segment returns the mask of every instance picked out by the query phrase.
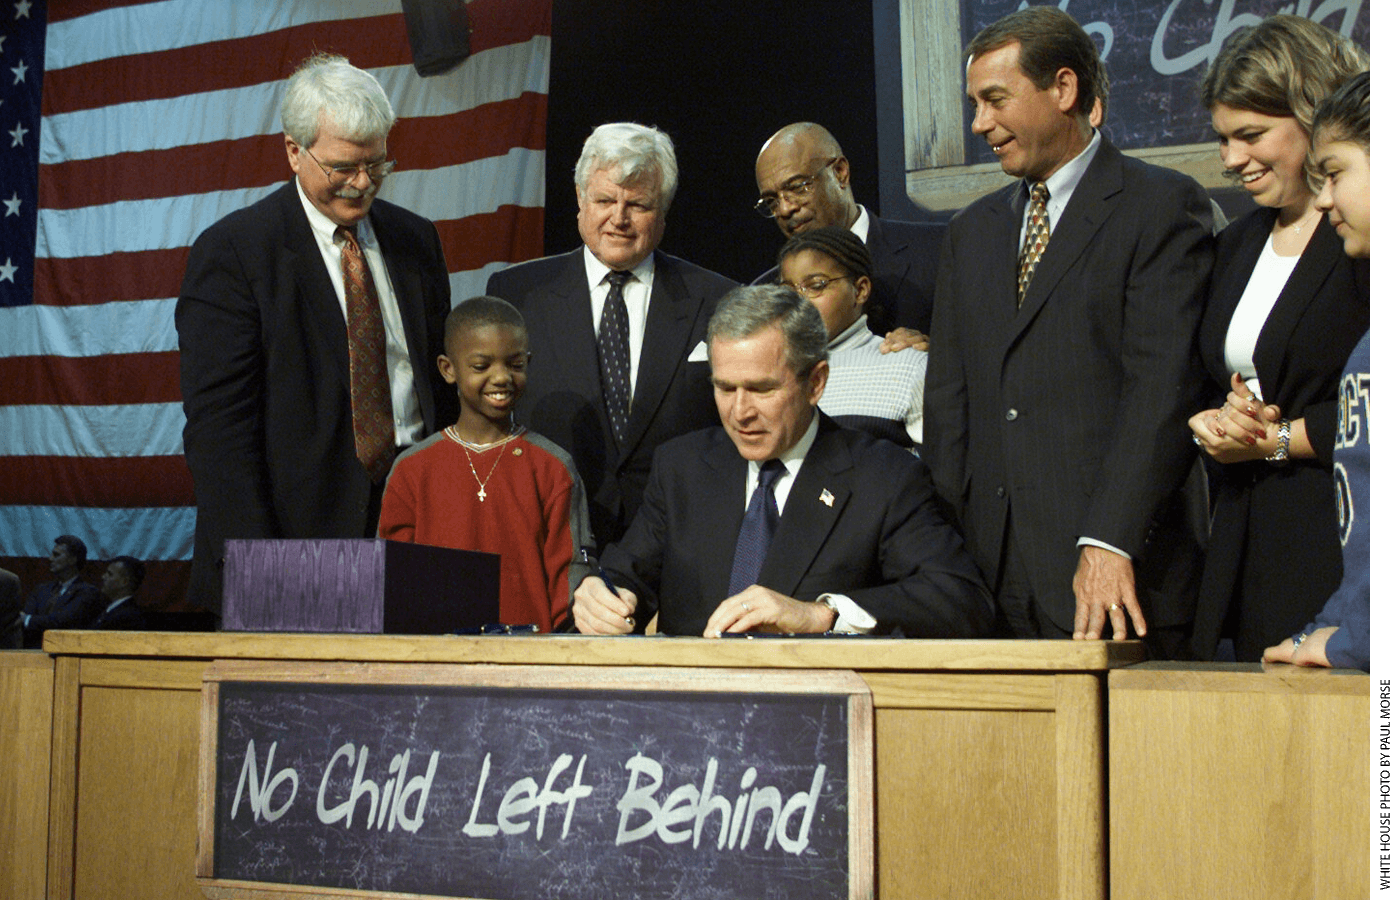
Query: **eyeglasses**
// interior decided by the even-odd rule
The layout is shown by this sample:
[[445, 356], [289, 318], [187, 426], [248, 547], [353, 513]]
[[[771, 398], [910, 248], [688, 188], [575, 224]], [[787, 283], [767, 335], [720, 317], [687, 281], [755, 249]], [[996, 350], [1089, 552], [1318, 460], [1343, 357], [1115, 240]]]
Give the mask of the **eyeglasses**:
[[804, 297], [810, 299], [823, 293], [834, 282], [851, 278], [851, 275], [830, 278], [820, 277], [813, 277], [799, 284], [788, 282], [781, 282], [784, 286], [792, 288]]
[[822, 172], [841, 157], [828, 159], [813, 175], [790, 181], [776, 192], [776, 196], [761, 196], [754, 206], [754, 211], [767, 218], [775, 217], [780, 200], [798, 206], [811, 192], [813, 185]]
[[341, 186], [354, 179], [363, 170], [371, 181], [379, 182], [394, 170], [397, 161], [390, 159], [377, 162], [351, 165], [327, 166], [314, 156], [308, 148], [300, 148], [322, 169], [331, 184], [335, 186]]

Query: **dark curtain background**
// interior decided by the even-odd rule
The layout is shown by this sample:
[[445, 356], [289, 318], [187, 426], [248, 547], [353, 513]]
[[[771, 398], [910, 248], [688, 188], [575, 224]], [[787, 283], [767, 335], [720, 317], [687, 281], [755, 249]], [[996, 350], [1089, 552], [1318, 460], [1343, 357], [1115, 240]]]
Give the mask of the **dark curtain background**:
[[856, 199], [877, 212], [879, 204], [874, 43], [871, 4], [854, 0], [815, 0], [803, 3], [724, 4], [718, 16], [706, 5], [648, 0], [554, 0], [547, 154], [545, 253], [552, 254], [579, 246], [572, 170], [584, 139], [595, 125], [611, 121], [634, 121], [666, 130], [676, 144], [681, 179], [661, 249], [746, 283], [771, 266], [783, 239], [774, 224], [751, 211], [757, 196], [752, 164], [764, 140], [785, 123], [811, 119], [831, 129], [851, 161]]

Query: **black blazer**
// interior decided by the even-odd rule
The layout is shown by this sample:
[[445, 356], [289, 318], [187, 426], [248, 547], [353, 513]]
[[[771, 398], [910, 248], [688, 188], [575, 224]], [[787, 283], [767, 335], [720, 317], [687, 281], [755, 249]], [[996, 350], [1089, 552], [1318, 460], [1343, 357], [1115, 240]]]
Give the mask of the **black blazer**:
[[[1324, 219], [1302, 253], [1262, 329], [1253, 355], [1264, 401], [1279, 405], [1287, 418], [1304, 418], [1308, 437], [1318, 459], [1293, 461], [1279, 468], [1260, 461], [1219, 466], [1220, 479], [1191, 651], [1195, 657], [1211, 660], [1221, 636], [1233, 637], [1238, 660], [1257, 661], [1265, 648], [1298, 631], [1312, 619], [1340, 583], [1342, 564], [1331, 476], [1340, 374], [1347, 359], [1369, 324], [1369, 262], [1347, 258], [1334, 228]], [[1275, 221], [1277, 210], [1259, 208], [1221, 232], [1209, 299], [1200, 330], [1199, 350], [1215, 388], [1199, 408], [1217, 405], [1228, 390], [1231, 372], [1224, 359], [1224, 341], [1232, 318]], [[1227, 615], [1238, 624], [1226, 636]]]
[[[945, 225], [881, 219], [871, 213], [866, 245], [872, 257], [873, 302], [868, 309], [868, 325], [874, 333], [882, 335], [897, 327], [907, 327], [924, 334], [929, 331], [939, 255], [946, 230]], [[779, 282], [780, 271], [776, 265], [754, 280], [753, 284], [770, 284]]]
[[1027, 192], [1020, 181], [974, 202], [952, 220], [940, 263], [926, 384], [923, 453], [939, 493], [956, 510], [970, 549], [989, 583], [996, 584], [1009, 514], [1014, 517], [1018, 548], [1041, 611], [1060, 628], [1071, 632], [1076, 604], [1072, 586], [1081, 536], [1096, 539], [1128, 552], [1135, 561], [1138, 594], [1150, 626], [1185, 624], [1192, 614], [1204, 520], [1204, 500], [1193, 505], [1178, 493], [1196, 456], [1185, 427], [1203, 380], [1193, 345], [1212, 259], [1211, 212], [1204, 190], [1187, 176], [1124, 156], [1105, 138], [1060, 217], [1019, 311], [1015, 302], [1019, 235]]
[[[927, 474], [911, 454], [894, 444], [840, 426], [822, 414], [817, 437], [792, 486], [757, 583], [783, 594], [810, 602], [825, 591], [845, 594], [876, 618], [882, 633], [898, 628], [911, 637], [976, 637], [989, 635], [993, 621], [990, 599], [956, 532], [937, 511]], [[734, 552], [743, 517], [747, 464], [721, 427], [676, 438], [659, 449], [642, 511], [621, 541], [604, 551], [602, 565], [639, 596], [638, 628], [659, 609], [658, 631], [674, 635], [700, 635], [713, 610], [727, 597]]]
[[[221, 598], [220, 562], [226, 538], [364, 537], [372, 532], [373, 485], [355, 455], [348, 377], [349, 368], [346, 323], [294, 183], [290, 181], [265, 198], [214, 223], [192, 245], [176, 312], [185, 416], [184, 445], [196, 492], [197, 520], [189, 599], [202, 609], [219, 610]], [[430, 221], [382, 200], [375, 200], [369, 215], [394, 289], [412, 361], [415, 386], [427, 433], [456, 420], [456, 397], [436, 371], [451, 294], [445, 261], [435, 228]]]
[[527, 389], [516, 410], [524, 424], [563, 447], [572, 456], [586, 487], [593, 535], [600, 548], [621, 536], [641, 505], [654, 449], [668, 439], [719, 422], [703, 346], [697, 359], [691, 358], [705, 339], [709, 319], [719, 299], [737, 284], [728, 278], [658, 251], [654, 252], [655, 271], [627, 435], [618, 443], [606, 416], [582, 246], [572, 252], [518, 264], [491, 275], [486, 293], [511, 301], [521, 312], [527, 324], [531, 353]]

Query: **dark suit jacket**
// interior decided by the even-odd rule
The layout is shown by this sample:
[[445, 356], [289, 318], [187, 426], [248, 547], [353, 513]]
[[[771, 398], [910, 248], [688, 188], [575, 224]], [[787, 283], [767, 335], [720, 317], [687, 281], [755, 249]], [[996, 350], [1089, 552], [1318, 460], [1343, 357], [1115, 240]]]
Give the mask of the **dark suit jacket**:
[[606, 416], [583, 252], [583, 247], [572, 252], [514, 265], [490, 276], [486, 293], [511, 301], [526, 319], [531, 352], [527, 389], [516, 412], [528, 427], [560, 445], [572, 456], [586, 488], [594, 537], [600, 548], [620, 537], [639, 509], [656, 447], [668, 439], [718, 422], [707, 359], [688, 361], [696, 346], [704, 342], [709, 318], [720, 298], [738, 284], [724, 277], [656, 250], [655, 271], [627, 434], [622, 442], [616, 441]]
[[148, 626], [145, 610], [138, 606], [134, 598], [129, 598], [110, 611], [106, 611], [105, 604], [111, 602], [104, 597], [103, 605], [99, 607], [100, 612], [87, 627], [96, 630], [147, 630]]
[[[197, 520], [189, 599], [202, 609], [219, 610], [221, 598], [220, 564], [225, 538], [363, 537], [372, 533], [371, 511], [375, 488], [355, 455], [349, 388], [347, 325], [293, 182], [289, 182], [262, 200], [213, 224], [193, 244], [176, 310], [185, 416], [184, 445], [196, 492]], [[379, 199], [371, 207], [370, 218], [394, 288], [413, 364], [416, 392], [428, 434], [456, 418], [456, 399], [436, 370], [451, 293], [442, 248], [432, 222]]]
[[[791, 489], [757, 583], [783, 594], [810, 602], [824, 592], [844, 593], [877, 619], [880, 632], [900, 628], [911, 637], [977, 637], [989, 634], [993, 620], [990, 599], [955, 530], [938, 514], [926, 472], [910, 453], [894, 444], [840, 426], [822, 414], [818, 434]], [[623, 539], [603, 552], [602, 565], [639, 596], [638, 625], [642, 628], [659, 607], [658, 631], [674, 635], [700, 635], [711, 613], [727, 596], [734, 551], [743, 517], [747, 464], [721, 427], [677, 438], [659, 449], [642, 511]]]
[[[867, 310], [868, 325], [874, 333], [882, 335], [896, 327], [907, 327], [922, 333], [929, 332], [939, 255], [946, 230], [944, 225], [881, 219], [871, 213], [866, 245], [871, 254], [873, 279], [872, 302]], [[770, 284], [779, 281], [779, 270], [776, 266], [756, 278], [752, 284]]]
[[[1332, 471], [1339, 380], [1343, 365], [1369, 323], [1369, 262], [1347, 258], [1334, 228], [1324, 220], [1317, 228], [1265, 322], [1253, 355], [1264, 401], [1279, 405], [1287, 418], [1302, 418], [1317, 460], [1297, 460], [1279, 468], [1260, 461], [1222, 466], [1191, 653], [1211, 660], [1232, 606], [1239, 621], [1232, 633], [1238, 660], [1257, 661], [1265, 648], [1300, 630], [1312, 619], [1341, 581], [1342, 559], [1338, 538]], [[1259, 209], [1240, 219], [1220, 235], [1209, 300], [1200, 330], [1199, 350], [1215, 385], [1200, 409], [1218, 404], [1229, 389], [1230, 371], [1223, 356], [1228, 327], [1278, 214], [1272, 209]]]
[[8, 570], [0, 569], [0, 649], [19, 649], [22, 645], [22, 632], [20, 617], [23, 610], [19, 577]]
[[941, 259], [925, 397], [924, 453], [940, 495], [957, 510], [970, 549], [990, 584], [996, 584], [1008, 517], [1014, 516], [1019, 551], [1041, 612], [1062, 629], [1072, 631], [1075, 603], [1072, 587], [1080, 536], [1097, 539], [1129, 553], [1135, 559], [1138, 594], [1150, 625], [1184, 625], [1192, 616], [1202, 527], [1174, 497], [1195, 457], [1185, 424], [1199, 395], [1202, 376], [1193, 345], [1212, 259], [1209, 205], [1204, 191], [1189, 177], [1123, 156], [1105, 137], [1057, 224], [1019, 311], [1015, 303], [1018, 243], [1027, 190], [1018, 182], [976, 201], [953, 218]]
[[24, 643], [26, 647], [35, 648], [40, 646], [43, 632], [50, 629], [85, 628], [102, 607], [102, 596], [98, 588], [77, 578], [65, 588], [56, 581], [41, 584], [34, 589], [25, 605], [24, 612], [31, 617], [24, 629]]

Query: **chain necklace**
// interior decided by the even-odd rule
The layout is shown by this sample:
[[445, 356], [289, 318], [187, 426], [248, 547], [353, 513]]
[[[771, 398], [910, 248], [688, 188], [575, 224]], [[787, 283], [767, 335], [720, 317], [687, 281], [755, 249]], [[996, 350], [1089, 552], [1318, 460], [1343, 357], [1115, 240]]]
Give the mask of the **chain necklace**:
[[[522, 433], [524, 429], [520, 426], [514, 427], [509, 435], [497, 441], [482, 445], [474, 444], [459, 436], [454, 425], [444, 429], [444, 433], [452, 440], [464, 448], [471, 471], [479, 486], [477, 494], [479, 502], [484, 502], [486, 498], [486, 485], [491, 478], [505, 453], [504, 445]], [[479, 476], [472, 458], [474, 452], [482, 452], [498, 446], [502, 448], [484, 480]]]

